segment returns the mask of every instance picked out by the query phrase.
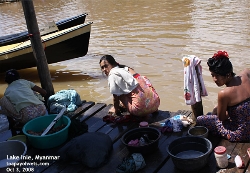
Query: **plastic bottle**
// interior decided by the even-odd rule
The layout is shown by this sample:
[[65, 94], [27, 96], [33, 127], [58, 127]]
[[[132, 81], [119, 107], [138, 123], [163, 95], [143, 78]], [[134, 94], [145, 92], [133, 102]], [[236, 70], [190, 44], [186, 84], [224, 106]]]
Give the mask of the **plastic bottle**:
[[142, 122], [140, 122], [139, 127], [149, 127], [149, 126], [148, 122], [144, 121]]
[[216, 158], [217, 166], [220, 168], [226, 168], [228, 165], [228, 161], [227, 157], [226, 148], [223, 146], [217, 146], [214, 150], [215, 160]]

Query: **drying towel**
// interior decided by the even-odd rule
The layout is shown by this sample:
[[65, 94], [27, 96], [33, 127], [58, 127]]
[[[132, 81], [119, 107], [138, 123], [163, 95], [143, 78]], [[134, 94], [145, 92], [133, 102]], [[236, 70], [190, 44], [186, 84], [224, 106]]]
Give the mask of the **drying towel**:
[[[206, 96], [208, 95], [204, 83], [202, 76], [202, 69], [201, 64], [200, 66], [201, 61], [199, 58], [194, 55], [187, 55], [182, 58], [182, 61], [184, 65], [184, 93], [185, 103], [188, 105], [192, 105], [196, 103], [201, 101], [201, 96]], [[197, 67], [197, 71], [196, 72], [195, 67]]]
[[129, 93], [138, 86], [138, 82], [137, 81], [129, 72], [127, 67], [123, 68], [115, 67], [110, 70], [110, 71], [108, 79], [109, 89], [110, 87], [110, 93], [119, 96], [123, 94], [127, 94]]

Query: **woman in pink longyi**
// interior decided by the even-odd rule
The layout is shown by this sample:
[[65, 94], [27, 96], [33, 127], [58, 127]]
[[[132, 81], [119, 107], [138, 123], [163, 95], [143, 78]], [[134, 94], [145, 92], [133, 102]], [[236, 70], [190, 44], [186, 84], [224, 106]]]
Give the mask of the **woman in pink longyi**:
[[120, 101], [127, 110], [131, 115], [138, 116], [144, 116], [148, 115], [157, 111], [160, 104], [160, 99], [158, 95], [149, 80], [144, 76], [142, 76], [135, 72], [135, 70], [127, 66], [118, 64], [111, 55], [106, 55], [101, 58], [99, 63], [102, 71], [108, 77], [108, 81], [110, 92], [113, 96], [114, 105], [109, 111], [118, 115], [121, 113], [120, 106]]

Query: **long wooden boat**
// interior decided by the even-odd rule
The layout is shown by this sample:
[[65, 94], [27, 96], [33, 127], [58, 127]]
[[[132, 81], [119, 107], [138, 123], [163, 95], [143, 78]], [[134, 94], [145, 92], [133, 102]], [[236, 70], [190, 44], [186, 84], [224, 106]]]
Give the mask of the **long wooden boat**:
[[[43, 44], [48, 64], [62, 61], [75, 58], [86, 55], [88, 51], [89, 42], [92, 22], [87, 23], [78, 25], [59, 31], [41, 37]], [[13, 68], [18, 70], [19, 69], [34, 67], [36, 66], [36, 60], [34, 56], [30, 40], [23, 42], [0, 47], [0, 72], [4, 72], [9, 69]]]
[[[0, 46], [3, 46], [16, 43], [27, 41], [29, 38], [28, 31], [24, 31], [19, 33], [8, 35], [0, 37]], [[85, 13], [73, 17], [61, 20], [57, 22], [56, 23], [57, 26], [59, 31], [76, 25], [83, 24], [85, 22], [86, 16], [89, 14]]]

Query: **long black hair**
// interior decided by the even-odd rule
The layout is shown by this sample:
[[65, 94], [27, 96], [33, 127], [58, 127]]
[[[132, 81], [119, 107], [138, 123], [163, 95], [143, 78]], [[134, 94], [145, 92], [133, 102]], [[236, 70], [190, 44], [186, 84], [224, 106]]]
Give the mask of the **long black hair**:
[[213, 57], [208, 59], [207, 64], [209, 67], [209, 71], [213, 72], [222, 76], [227, 76], [228, 74], [232, 74], [230, 75], [235, 76], [235, 73], [233, 72], [233, 68], [232, 64], [229, 59], [229, 57], [226, 51], [217, 51], [219, 52], [215, 53]]
[[117, 63], [113, 56], [109, 55], [103, 55], [105, 56], [101, 57], [99, 64], [104, 60], [108, 61], [108, 63], [114, 67], [117, 66], [120, 68], [128, 67], [129, 66], [118, 64], [120, 63]]

